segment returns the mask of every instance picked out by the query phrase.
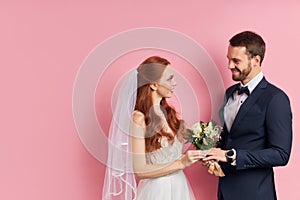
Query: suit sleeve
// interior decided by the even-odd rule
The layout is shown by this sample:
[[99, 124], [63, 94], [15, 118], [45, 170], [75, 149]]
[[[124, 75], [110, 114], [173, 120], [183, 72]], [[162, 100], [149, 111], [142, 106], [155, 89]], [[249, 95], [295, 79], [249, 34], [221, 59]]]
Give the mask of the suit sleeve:
[[291, 150], [292, 142], [292, 116], [290, 104], [289, 100], [287, 96], [284, 92], [280, 92], [273, 96], [268, 105], [266, 112], [265, 132], [267, 137], [266, 142], [266, 149], [252, 151], [248, 150], [237, 150], [237, 164], [236, 169], [240, 170], [252, 168], [267, 168], [277, 166], [283, 166], [287, 164], [289, 159]]

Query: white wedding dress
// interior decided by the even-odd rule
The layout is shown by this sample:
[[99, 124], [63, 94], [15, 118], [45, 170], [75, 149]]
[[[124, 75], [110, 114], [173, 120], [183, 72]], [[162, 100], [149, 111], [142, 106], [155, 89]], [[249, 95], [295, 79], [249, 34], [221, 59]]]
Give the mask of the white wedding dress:
[[[160, 177], [156, 178], [148, 179], [144, 179], [140, 180], [138, 185], [137, 192], [137, 200], [194, 200], [195, 198], [192, 191], [190, 186], [182, 170], [181, 170], [174, 173]], [[163, 137], [161, 141], [162, 148], [153, 152], [146, 154], [147, 164], [163, 164], [167, 163], [172, 162], [181, 158], [183, 145], [176, 137], [173, 145], [169, 144], [166, 137]]]

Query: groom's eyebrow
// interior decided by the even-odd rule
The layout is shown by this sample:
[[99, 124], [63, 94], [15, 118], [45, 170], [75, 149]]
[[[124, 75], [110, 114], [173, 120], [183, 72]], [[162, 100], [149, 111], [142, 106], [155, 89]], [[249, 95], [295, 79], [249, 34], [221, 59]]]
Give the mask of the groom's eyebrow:
[[227, 56], [228, 60], [233, 60], [231, 61], [236, 62], [241, 61], [241, 59], [235, 58], [231, 58]]
[[241, 61], [241, 60], [237, 58], [233, 58], [231, 59], [235, 62]]

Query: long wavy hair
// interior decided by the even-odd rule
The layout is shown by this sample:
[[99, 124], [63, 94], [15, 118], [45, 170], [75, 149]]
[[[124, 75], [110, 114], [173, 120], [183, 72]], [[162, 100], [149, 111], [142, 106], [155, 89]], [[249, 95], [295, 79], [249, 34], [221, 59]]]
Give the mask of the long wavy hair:
[[169, 61], [163, 58], [156, 56], [152, 56], [143, 61], [138, 68], [138, 75], [137, 79], [138, 83], [137, 96], [136, 100], [135, 109], [143, 113], [145, 117], [146, 131], [145, 140], [146, 152], [151, 152], [162, 147], [160, 142], [162, 137], [165, 136], [171, 144], [174, 142], [175, 136], [179, 133], [184, 131], [184, 125], [183, 121], [178, 119], [176, 110], [168, 104], [165, 98], [162, 98], [160, 105], [169, 126], [175, 135], [168, 133], [163, 129], [163, 123], [161, 118], [155, 113], [153, 109], [152, 90], [150, 86], [151, 83], [157, 83], [161, 78], [163, 73], [166, 68], [170, 63]]

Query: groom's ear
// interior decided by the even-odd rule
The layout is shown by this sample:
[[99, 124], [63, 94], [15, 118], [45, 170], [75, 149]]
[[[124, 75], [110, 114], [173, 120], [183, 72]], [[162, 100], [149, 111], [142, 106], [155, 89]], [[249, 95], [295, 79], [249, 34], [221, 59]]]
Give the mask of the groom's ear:
[[152, 83], [151, 82], [150, 87], [152, 91], [156, 91], [157, 89], [157, 84], [156, 83]]
[[261, 57], [258, 55], [254, 56], [253, 57], [253, 63], [254, 61], [253, 66], [261, 67], [260, 66]]

